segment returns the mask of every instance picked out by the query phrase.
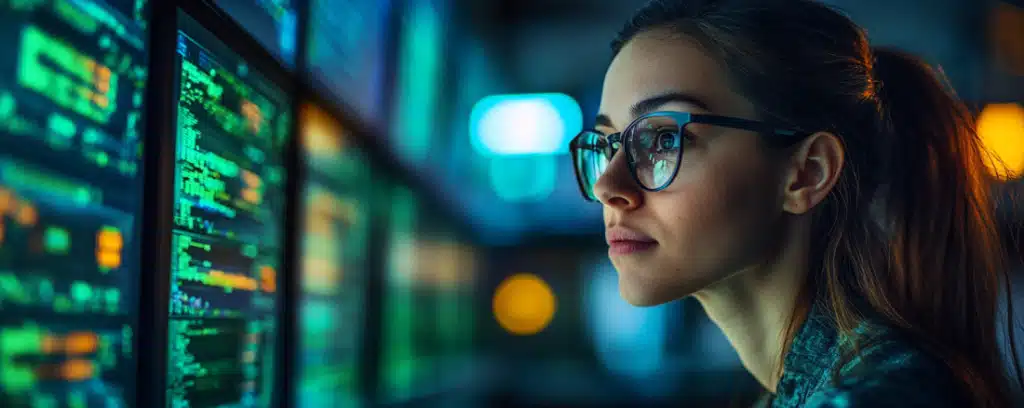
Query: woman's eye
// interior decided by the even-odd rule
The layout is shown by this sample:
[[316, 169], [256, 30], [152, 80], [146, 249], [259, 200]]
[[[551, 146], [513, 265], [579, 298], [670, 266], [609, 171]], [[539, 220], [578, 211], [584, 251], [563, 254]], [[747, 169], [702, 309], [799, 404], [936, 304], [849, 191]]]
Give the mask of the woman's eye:
[[660, 150], [669, 150], [677, 147], [677, 143], [678, 135], [674, 132], [662, 132], [658, 137], [657, 142]]

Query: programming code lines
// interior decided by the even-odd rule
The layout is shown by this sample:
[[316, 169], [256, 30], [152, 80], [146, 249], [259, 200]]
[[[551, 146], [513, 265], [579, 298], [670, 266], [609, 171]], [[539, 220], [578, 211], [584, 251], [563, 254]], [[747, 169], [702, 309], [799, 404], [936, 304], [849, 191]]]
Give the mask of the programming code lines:
[[174, 229], [172, 233], [168, 394], [169, 406], [176, 408], [238, 407], [269, 407], [273, 388], [278, 308], [277, 285], [282, 253], [281, 236], [284, 199], [283, 149], [289, 127], [287, 97], [249, 69], [243, 61], [184, 15], [183, 29], [179, 36], [178, 50], [180, 57], [177, 144], [176, 148]]
[[130, 406], [134, 396], [136, 299], [139, 273], [137, 228], [142, 194], [140, 157], [147, 56], [146, 1], [51, 0], [0, 2], [0, 120], [0, 350], [0, 407], [42, 407], [109, 408]]

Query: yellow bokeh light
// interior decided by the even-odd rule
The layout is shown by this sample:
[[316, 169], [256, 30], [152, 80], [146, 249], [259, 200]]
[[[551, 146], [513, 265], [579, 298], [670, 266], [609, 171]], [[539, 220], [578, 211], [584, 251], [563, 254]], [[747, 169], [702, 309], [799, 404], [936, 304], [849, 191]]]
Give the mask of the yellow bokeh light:
[[1014, 103], [1007, 104], [993, 104], [985, 107], [978, 119], [978, 132], [986, 149], [997, 160], [987, 160], [986, 164], [993, 175], [1005, 179], [1015, 178], [1024, 173], [1024, 107]]
[[493, 312], [498, 323], [509, 333], [517, 335], [532, 335], [538, 333], [546, 328], [553, 318], [556, 307], [556, 300], [553, 292], [546, 282], [536, 275], [522, 273], [507, 277], [496, 289], [493, 299]]

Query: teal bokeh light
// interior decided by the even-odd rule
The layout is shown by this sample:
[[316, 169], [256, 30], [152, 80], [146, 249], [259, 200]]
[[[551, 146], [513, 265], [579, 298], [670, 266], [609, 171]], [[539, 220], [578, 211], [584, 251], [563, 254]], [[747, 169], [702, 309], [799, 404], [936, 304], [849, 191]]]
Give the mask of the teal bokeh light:
[[508, 157], [495, 157], [490, 160], [489, 174], [492, 188], [498, 197], [506, 201], [515, 202], [543, 201], [549, 197], [555, 189], [557, 178], [557, 156], [510, 156]]
[[400, 156], [414, 164], [419, 164], [427, 159], [436, 129], [435, 117], [438, 113], [438, 99], [440, 95], [440, 80], [443, 67], [444, 37], [442, 18], [435, 4], [429, 0], [418, 0], [412, 2], [402, 22], [403, 31], [400, 48], [395, 103], [396, 118], [392, 136]]
[[474, 148], [479, 154], [488, 156], [547, 155], [567, 153], [569, 140], [582, 130], [583, 122], [581, 109], [577, 101], [568, 95], [556, 93], [541, 94], [497, 95], [487, 96], [476, 103], [471, 112], [470, 119], [470, 137]]

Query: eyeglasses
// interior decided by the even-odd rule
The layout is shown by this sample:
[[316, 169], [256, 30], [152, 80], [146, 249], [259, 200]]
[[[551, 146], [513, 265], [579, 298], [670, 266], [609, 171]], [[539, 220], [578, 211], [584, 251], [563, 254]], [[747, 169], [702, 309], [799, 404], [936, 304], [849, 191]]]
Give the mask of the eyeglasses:
[[764, 122], [725, 116], [679, 112], [656, 112], [639, 117], [621, 132], [606, 136], [596, 131], [588, 130], [582, 132], [571, 141], [570, 148], [577, 180], [582, 195], [589, 201], [599, 201], [594, 192], [594, 186], [606, 170], [615, 153], [622, 148], [626, 151], [629, 169], [634, 180], [644, 190], [654, 192], [667, 188], [676, 177], [684, 151], [683, 146], [686, 140], [692, 139], [693, 133], [687, 128], [694, 124], [702, 124], [759, 132], [771, 146], [788, 146], [811, 134], [807, 132], [777, 128]]

